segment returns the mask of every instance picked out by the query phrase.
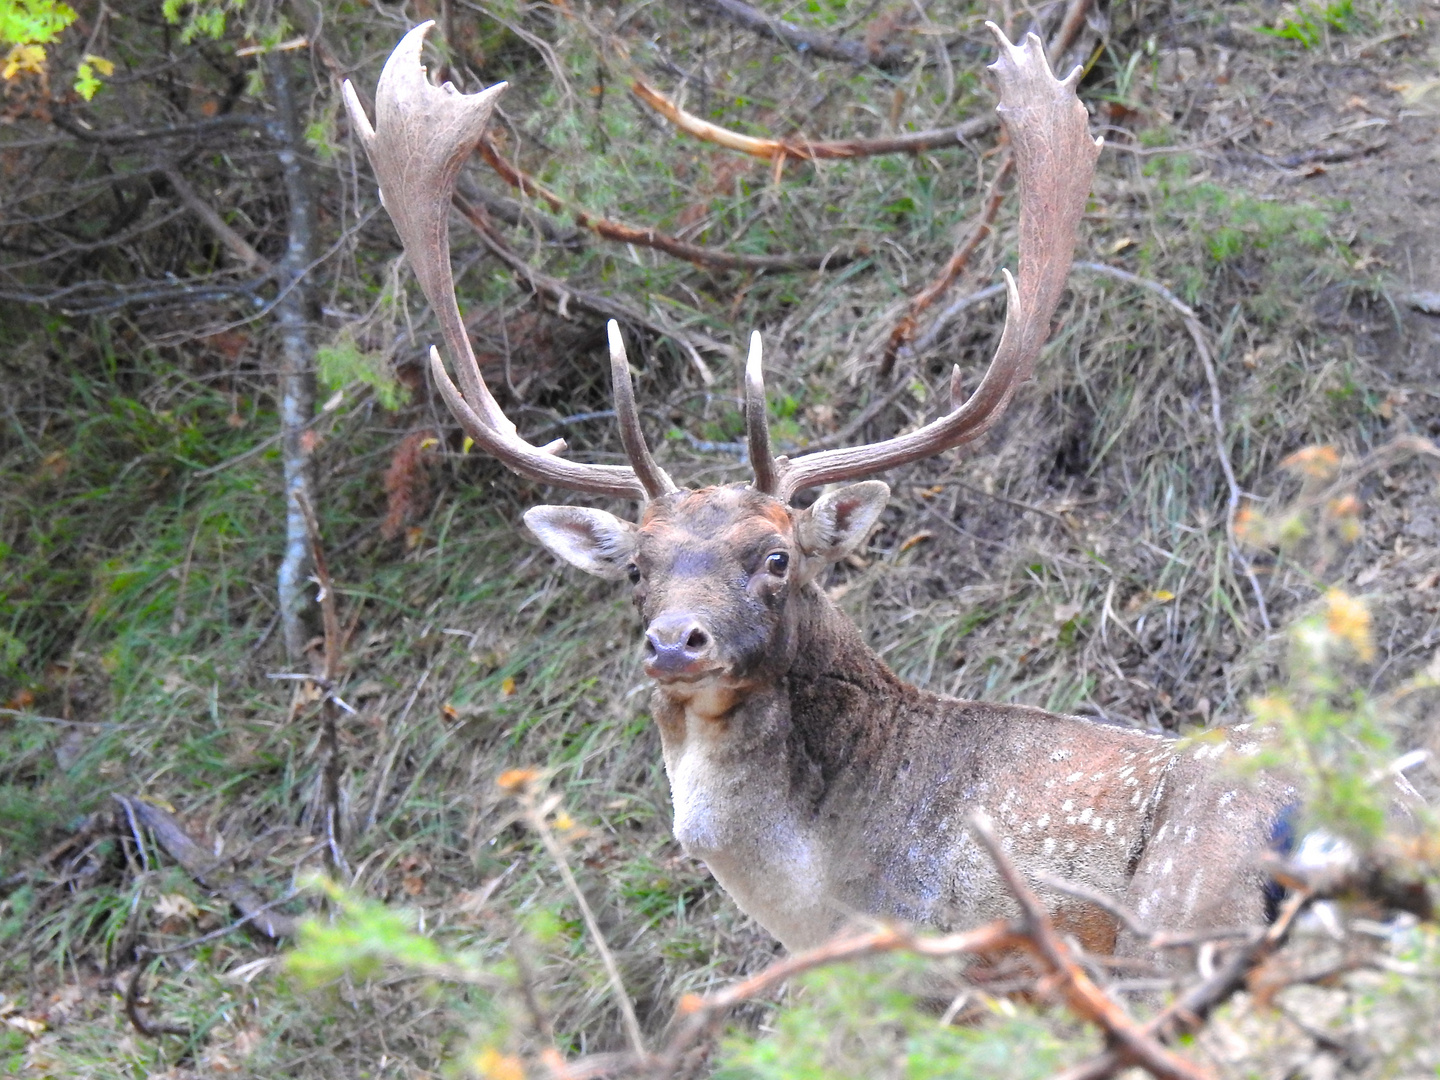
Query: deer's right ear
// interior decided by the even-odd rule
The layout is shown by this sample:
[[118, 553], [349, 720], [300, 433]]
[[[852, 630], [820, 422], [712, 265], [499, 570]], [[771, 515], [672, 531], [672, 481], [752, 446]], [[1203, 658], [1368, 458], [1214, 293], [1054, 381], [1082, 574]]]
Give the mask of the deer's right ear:
[[575, 506], [537, 506], [524, 513], [524, 522], [535, 537], [556, 556], [586, 572], [607, 579], [617, 579], [625, 576], [637, 544], [638, 532], [636, 526], [604, 511]]

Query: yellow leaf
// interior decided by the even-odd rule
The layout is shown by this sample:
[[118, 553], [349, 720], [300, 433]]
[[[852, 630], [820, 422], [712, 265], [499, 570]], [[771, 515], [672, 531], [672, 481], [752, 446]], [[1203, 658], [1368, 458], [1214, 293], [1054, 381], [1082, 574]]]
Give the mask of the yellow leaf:
[[471, 437], [467, 436], [462, 440], [462, 454], [468, 454], [474, 445], [474, 441]]
[[1363, 601], [1337, 589], [1331, 589], [1326, 595], [1326, 623], [1330, 632], [1350, 644], [1361, 660], [1367, 661], [1373, 658], [1374, 651], [1370, 636], [1370, 615]]
[[113, 75], [115, 67], [113, 61], [94, 54], [87, 54], [84, 59], [97, 71], [103, 76], [108, 77]]
[[574, 820], [566, 811], [562, 810], [556, 816], [554, 820], [554, 824], [556, 828], [562, 831], [568, 831], [574, 828], [575, 824]]
[[1175, 594], [1168, 590], [1161, 589], [1152, 592], [1152, 598], [1159, 603], [1167, 603], [1175, 598]]
[[6, 56], [3, 68], [0, 68], [0, 77], [8, 81], [20, 74], [44, 74], [46, 54], [43, 46], [32, 44], [15, 45]]
[[162, 918], [177, 916], [187, 919], [194, 919], [198, 917], [199, 911], [195, 904], [188, 898], [182, 894], [164, 894], [157, 898], [154, 907], [155, 913]]
[[516, 691], [516, 683], [514, 678], [506, 676], [502, 681], [501, 686], [501, 693], [505, 696], [512, 696]]
[[504, 1055], [492, 1047], [485, 1047], [475, 1054], [471, 1061], [471, 1066], [475, 1074], [487, 1080], [524, 1080], [524, 1070], [520, 1059], [513, 1055]]
[[514, 793], [519, 791], [540, 777], [538, 770], [527, 768], [517, 768], [503, 771], [497, 778], [496, 785], [505, 791]]

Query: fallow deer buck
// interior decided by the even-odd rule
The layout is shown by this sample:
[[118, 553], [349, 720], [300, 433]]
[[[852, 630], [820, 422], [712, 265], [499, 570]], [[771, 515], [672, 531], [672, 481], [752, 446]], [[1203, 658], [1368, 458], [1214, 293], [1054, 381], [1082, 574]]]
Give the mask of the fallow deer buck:
[[[456, 174], [478, 141], [504, 83], [470, 96], [429, 83], [419, 59], [428, 22], [410, 31], [389, 59], [379, 80], [374, 128], [347, 82], [345, 100], [418, 280], [436, 313], [458, 375], [458, 389], [432, 347], [431, 372], [450, 409], [476, 444], [527, 478], [582, 492], [643, 503], [638, 524], [580, 506], [539, 506], [524, 514], [531, 532], [558, 557], [594, 575], [630, 581], [644, 626], [644, 669], [656, 682], [652, 703], [672, 792], [675, 835], [746, 911], [791, 950], [814, 946], [858, 914], [943, 927], [967, 926], [1014, 910], [994, 868], [964, 827], [968, 813], [986, 811], [1014, 860], [1029, 874], [1064, 877], [1118, 897], [1152, 924], [1173, 928], [1234, 926], [1261, 919], [1266, 882], [1254, 862], [1295, 795], [1281, 780], [1264, 777], [1244, 788], [1223, 769], [1222, 758], [1254, 749], [1244, 736], [1187, 746], [1143, 733], [1031, 708], [952, 699], [906, 685], [887, 668], [816, 583], [825, 569], [863, 543], [889, 497], [887, 485], [871, 480], [828, 489], [806, 509], [790, 506], [800, 490], [854, 480], [970, 442], [990, 429], [1033, 368], [1063, 288], [1099, 148], [1075, 93], [1079, 72], [1056, 81], [1036, 36], [1015, 47], [991, 24], [1001, 52], [993, 70], [1021, 187], [1019, 280], [1005, 274], [1009, 306], [998, 350], [976, 391], [961, 404], [956, 367], [949, 413], [917, 430], [873, 445], [774, 458], [767, 429], [759, 334], [752, 335], [744, 387], [753, 483], [681, 490], [655, 462], [642, 435], [620, 330], [608, 324], [613, 393], [629, 467], [575, 463], [560, 456], [564, 443], [534, 446], [520, 437], [483, 382], [457, 307], [450, 270], [447, 219]], [[1110, 951], [1117, 927], [1093, 906], [1048, 893], [1058, 920], [1092, 949]]]

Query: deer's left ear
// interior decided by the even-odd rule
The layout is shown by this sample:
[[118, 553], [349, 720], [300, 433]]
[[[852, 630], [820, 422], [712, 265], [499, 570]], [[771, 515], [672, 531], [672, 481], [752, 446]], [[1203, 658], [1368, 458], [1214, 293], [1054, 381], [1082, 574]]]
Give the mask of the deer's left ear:
[[889, 495], [888, 485], [879, 481], [865, 481], [840, 487], [822, 494], [816, 502], [797, 516], [796, 536], [802, 551], [825, 562], [839, 561], [865, 541], [886, 505]]

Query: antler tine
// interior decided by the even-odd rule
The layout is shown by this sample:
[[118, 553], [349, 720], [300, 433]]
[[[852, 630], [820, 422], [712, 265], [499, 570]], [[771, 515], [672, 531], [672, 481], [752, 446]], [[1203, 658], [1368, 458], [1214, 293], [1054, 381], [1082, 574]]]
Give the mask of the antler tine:
[[[1087, 112], [1074, 93], [1081, 73], [1078, 67], [1062, 82], [1054, 77], [1038, 37], [1030, 33], [1019, 46], [1013, 45], [994, 23], [986, 23], [1000, 44], [1000, 56], [990, 68], [999, 84], [1000, 103], [997, 109], [1008, 133], [1018, 171], [1020, 192], [1020, 252], [1019, 285], [1006, 270], [1007, 312], [1000, 343], [982, 381], [967, 401], [920, 429], [881, 443], [816, 452], [793, 460], [778, 458], [777, 497], [787, 500], [802, 488], [860, 477], [928, 457], [979, 437], [999, 419], [1019, 384], [1028, 378], [1045, 340], [1070, 267], [1079, 221], [1085, 206], [1102, 141], [1090, 138]], [[952, 376], [952, 395], [959, 387], [959, 379]]]
[[767, 408], [762, 362], [762, 340], [759, 331], [753, 331], [751, 338], [750, 348], [745, 370], [745, 411], [748, 451], [755, 478], [754, 489], [773, 496], [777, 490], [777, 477], [769, 434]]
[[625, 347], [617, 321], [612, 319], [606, 323], [611, 365], [612, 393], [622, 442], [635, 474], [650, 498], [676, 491], [677, 487], [665, 471], [656, 464], [645, 440], [640, 424]]
[[354, 89], [347, 81], [342, 88], [348, 114], [379, 182], [381, 200], [393, 221], [419, 284], [436, 315], [463, 391], [455, 387], [436, 350], [431, 349], [431, 369], [437, 385], [453, 414], [476, 443], [511, 469], [534, 480], [591, 493], [644, 500], [648, 491], [630, 467], [581, 464], [559, 458], [563, 439], [539, 448], [521, 438], [486, 386], [458, 308], [450, 263], [447, 216], [459, 171], [481, 137], [505, 82], [473, 94], [461, 94], [450, 82], [438, 87], [429, 83], [421, 59], [424, 36], [435, 23], [428, 20], [408, 32], [385, 63], [376, 91], [376, 124], [372, 127]]

